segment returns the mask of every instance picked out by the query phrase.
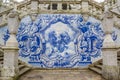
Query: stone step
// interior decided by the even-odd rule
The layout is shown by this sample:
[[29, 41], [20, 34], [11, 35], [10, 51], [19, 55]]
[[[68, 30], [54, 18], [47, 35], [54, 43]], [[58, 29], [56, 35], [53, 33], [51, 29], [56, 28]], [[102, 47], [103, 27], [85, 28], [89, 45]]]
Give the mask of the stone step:
[[19, 70], [23, 69], [25, 66], [26, 65], [19, 65]]
[[0, 57], [3, 57], [5, 55], [0, 55]]
[[102, 65], [98, 64], [99, 65], [96, 65], [94, 66], [100, 69], [102, 69]]
[[2, 50], [0, 46], [0, 54], [3, 54], [4, 53], [3, 48]]
[[16, 76], [15, 80], [19, 80], [17, 79], [26, 73], [31, 70], [31, 68], [23, 67], [25, 68], [21, 69], [18, 75], [19, 76]]
[[22, 69], [21, 69], [19, 73], [19, 76], [22, 76], [20, 75], [24, 74], [30, 70], [30, 68], [26, 67]]
[[[8, 77], [0, 77], [0, 80], [10, 80]], [[12, 80], [12, 79], [11, 80]]]
[[119, 55], [116, 56], [119, 57], [120, 57], [120, 53]]
[[120, 66], [120, 61], [118, 61], [118, 65]]
[[0, 64], [3, 64], [3, 60], [0, 60]]
[[20, 61], [19, 63], [18, 61], [18, 65], [21, 65]]
[[117, 56], [120, 56], [120, 50], [117, 54]]
[[103, 61], [100, 61], [98, 64], [102, 65], [103, 63]]
[[116, 58], [119, 60], [120, 62], [120, 56]]
[[3, 57], [0, 57], [0, 61], [3, 60]]
[[[88, 68], [91, 70], [99, 74], [103, 73], [102, 72], [102, 68], [103, 62], [101, 61], [103, 60], [99, 61], [98, 62], [94, 64], [94, 66]], [[118, 65], [120, 65], [120, 56], [117, 57], [118, 61]]]
[[102, 74], [102, 70], [98, 68], [94, 67], [89, 67], [89, 69], [101, 75]]
[[3, 57], [5, 55], [1, 54], [0, 53], [0, 57]]

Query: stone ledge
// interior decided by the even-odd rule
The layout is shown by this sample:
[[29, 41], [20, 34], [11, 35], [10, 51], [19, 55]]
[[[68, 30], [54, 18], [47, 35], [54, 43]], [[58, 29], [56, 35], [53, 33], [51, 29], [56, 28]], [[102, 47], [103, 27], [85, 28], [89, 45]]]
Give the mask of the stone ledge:
[[1, 48], [3, 48], [3, 50], [19, 50], [19, 48], [17, 47], [6, 46]]

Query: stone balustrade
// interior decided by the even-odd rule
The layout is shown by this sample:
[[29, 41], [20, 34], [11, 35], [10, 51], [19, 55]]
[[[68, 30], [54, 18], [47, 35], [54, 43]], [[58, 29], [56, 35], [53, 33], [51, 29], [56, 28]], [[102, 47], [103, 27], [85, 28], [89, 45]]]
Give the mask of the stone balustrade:
[[[82, 10], [84, 10], [88, 11], [87, 15], [92, 16], [100, 20], [104, 19], [103, 18], [103, 14], [104, 8], [102, 4], [99, 4], [93, 1], [89, 0], [83, 1], [85, 2], [83, 3], [88, 2], [86, 5], [82, 6], [83, 2], [82, 0], [74, 0], [76, 1], [72, 0], [71, 1], [69, 0], [67, 3], [67, 10], [62, 10], [62, 5], [59, 4], [61, 3], [65, 3], [66, 0], [63, 1], [59, 0], [58, 9], [56, 10], [52, 10], [52, 3], [55, 3], [56, 0], [49, 0], [49, 1], [47, 0], [43, 2], [42, 0], [37, 1], [39, 0], [37, 0], [36, 6], [38, 6], [36, 10], [38, 11], [32, 10], [31, 5], [33, 5], [35, 4], [31, 2], [33, 1], [28, 0], [24, 2], [23, 2], [19, 4], [18, 2], [17, 5], [17, 10], [20, 14], [20, 18], [22, 18], [26, 15], [29, 15], [30, 13], [34, 13], [38, 12], [40, 14], [44, 14], [48, 13], [48, 12], [52, 14], [55, 13], [53, 14], [57, 13], [55, 14], [60, 13], [66, 13], [75, 14], [73, 13], [80, 14], [86, 12]], [[13, 8], [9, 9], [4, 11], [5, 12], [0, 12], [1, 16], [2, 15], [4, 14], [5, 15], [4, 20], [0, 25], [2, 25], [0, 26], [6, 25], [6, 17], [5, 19], [6, 15], [5, 14], [9, 14], [7, 13], [13, 9]], [[120, 2], [119, 0], [115, 1], [117, 0], [113, 0], [112, 3], [116, 4], [116, 2], [118, 3]], [[50, 4], [50, 9], [51, 7], [50, 11], [48, 8]], [[87, 9], [81, 8], [85, 6]], [[71, 6], [71, 9], [69, 9], [69, 6]], [[111, 3], [110, 1], [109, 3]], [[41, 6], [42, 4], [42, 8]], [[0, 20], [1, 22], [1, 18]], [[117, 25], [118, 27], [118, 24]]]

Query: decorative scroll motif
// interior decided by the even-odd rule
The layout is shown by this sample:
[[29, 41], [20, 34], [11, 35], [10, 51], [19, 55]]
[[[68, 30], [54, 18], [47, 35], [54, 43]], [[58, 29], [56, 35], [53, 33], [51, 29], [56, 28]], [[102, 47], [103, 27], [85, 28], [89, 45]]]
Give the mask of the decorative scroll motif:
[[92, 57], [95, 58], [99, 56], [100, 56], [102, 44], [103, 42], [103, 38], [104, 34], [101, 28], [100, 29], [100, 24], [98, 23], [92, 24], [94, 23], [88, 22], [84, 23], [83, 24], [79, 26], [79, 28], [82, 32], [79, 36], [77, 40], [77, 45], [78, 43], [77, 47], [77, 51], [80, 55], [81, 57], [82, 55], [81, 59], [82, 57], [81, 61], [83, 62], [87, 61], [85, 62], [90, 62]]
[[[92, 59], [95, 58], [96, 58], [101, 55], [101, 49], [103, 41], [103, 38], [104, 34], [100, 26], [100, 23], [95, 23], [88, 21], [85, 22], [82, 16], [80, 15], [52, 14], [42, 14], [37, 17], [36, 21], [32, 22], [29, 17], [29, 20], [27, 21], [21, 21], [18, 31], [17, 38], [19, 45], [20, 50], [19, 51], [19, 55], [24, 58], [28, 58], [28, 63], [29, 63], [36, 66], [44, 68], [66, 68], [70, 67], [71, 68], [76, 67], [87, 66], [87, 65], [92, 63]], [[4, 38], [4, 40], [7, 40], [7, 38]]]

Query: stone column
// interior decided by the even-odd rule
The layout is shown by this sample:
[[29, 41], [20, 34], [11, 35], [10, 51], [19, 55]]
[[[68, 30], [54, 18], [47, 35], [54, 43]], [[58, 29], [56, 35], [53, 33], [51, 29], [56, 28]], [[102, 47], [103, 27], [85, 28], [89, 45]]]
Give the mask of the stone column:
[[52, 1], [50, 4], [50, 9], [52, 13]]
[[62, 10], [62, 3], [56, 3], [58, 4], [57, 9], [58, 10]]
[[119, 68], [117, 62], [117, 50], [118, 48], [112, 38], [111, 35], [113, 28], [113, 17], [111, 12], [107, 11], [106, 11], [104, 15], [103, 26], [103, 28], [105, 32], [105, 38], [104, 39], [102, 52], [103, 54], [103, 60], [102, 75], [103, 77], [108, 80], [120, 80], [118, 78], [119, 72]]
[[68, 2], [67, 5], [67, 9], [69, 12], [69, 7], [70, 7]]
[[2, 76], [6, 78], [3, 80], [12, 80], [13, 77], [17, 75], [16, 74], [19, 72], [18, 63], [18, 43], [16, 39], [16, 33], [18, 29], [18, 22], [19, 24], [17, 13], [13, 11], [9, 13], [8, 18], [8, 28], [10, 33], [10, 37], [6, 43], [6, 46], [3, 47], [4, 53], [4, 60], [2, 72]]

